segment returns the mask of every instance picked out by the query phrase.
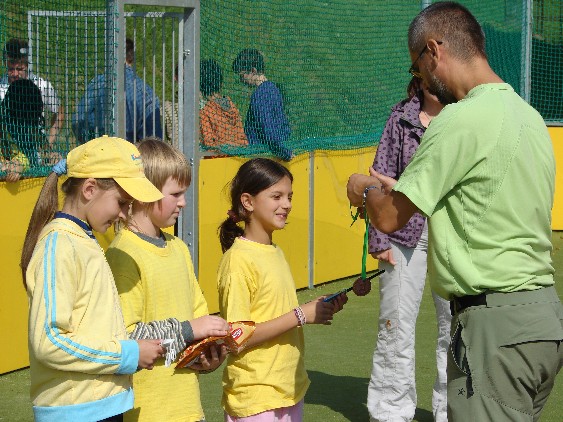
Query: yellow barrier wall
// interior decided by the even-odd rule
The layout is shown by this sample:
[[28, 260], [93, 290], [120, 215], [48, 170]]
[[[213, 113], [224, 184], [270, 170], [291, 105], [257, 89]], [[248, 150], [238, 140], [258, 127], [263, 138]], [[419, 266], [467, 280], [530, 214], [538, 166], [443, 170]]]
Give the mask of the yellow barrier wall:
[[23, 285], [19, 265], [22, 247], [28, 222], [44, 179], [30, 179], [11, 184], [0, 183], [0, 218], [1, 222], [0, 237], [1, 252], [0, 257], [0, 265], [2, 277], [2, 293], [0, 297], [0, 336], [3, 340], [4, 347], [0, 350], [0, 373], [4, 373], [9, 371], [28, 366], [27, 337], [27, 314], [28, 304], [27, 295]]
[[199, 270], [198, 279], [211, 312], [218, 310], [218, 301], [216, 291], [216, 273], [221, 255], [221, 249], [218, 241], [217, 230], [218, 226], [223, 219], [227, 217], [226, 213], [229, 208], [227, 184], [232, 178], [244, 160], [236, 158], [217, 158], [203, 160], [200, 164], [200, 175], [199, 196], [200, 200], [199, 213], [199, 223], [200, 233], [199, 244], [200, 258], [198, 264]]
[[[337, 154], [333, 152], [317, 152], [315, 156], [315, 185], [314, 196], [315, 200], [314, 217], [315, 222], [314, 257], [314, 276], [315, 284], [361, 273], [361, 260], [363, 248], [363, 237], [365, 230], [365, 221], [358, 219], [354, 225], [350, 227], [352, 221], [350, 208], [346, 193], [346, 183], [351, 173], [366, 173], [373, 162], [375, 148], [358, 151], [341, 152]], [[367, 260], [369, 271], [377, 268], [376, 261], [369, 256]]]
[[[347, 152], [316, 152], [314, 164], [314, 217], [315, 221], [314, 256], [314, 283], [317, 284], [360, 273], [361, 267], [361, 257], [364, 225], [360, 220], [350, 229], [350, 213], [344, 185], [352, 172], [365, 172], [371, 164], [374, 151], [362, 150]], [[1, 247], [0, 260], [3, 284], [0, 299], [0, 335], [10, 347], [0, 350], [0, 374], [28, 366], [27, 339], [27, 297], [22, 285], [19, 264], [22, 245], [30, 215], [44, 179], [29, 179], [12, 184], [0, 183], [0, 243]], [[226, 186], [244, 160], [236, 158], [203, 159], [200, 169], [200, 215], [200, 243], [199, 278], [211, 312], [218, 311], [215, 275], [221, 253], [217, 235], [217, 228], [229, 209]], [[283, 249], [290, 264], [298, 288], [306, 287], [308, 283], [308, 253], [309, 179], [310, 172], [308, 155], [303, 155], [292, 161], [288, 167], [295, 176], [293, 209], [287, 228], [274, 235], [274, 239]], [[556, 192], [552, 226], [554, 230], [563, 230], [563, 128], [553, 126], [550, 130], [557, 162]], [[101, 244], [106, 247], [111, 238], [111, 234], [99, 238]], [[375, 260], [368, 260], [370, 270], [375, 268]]]

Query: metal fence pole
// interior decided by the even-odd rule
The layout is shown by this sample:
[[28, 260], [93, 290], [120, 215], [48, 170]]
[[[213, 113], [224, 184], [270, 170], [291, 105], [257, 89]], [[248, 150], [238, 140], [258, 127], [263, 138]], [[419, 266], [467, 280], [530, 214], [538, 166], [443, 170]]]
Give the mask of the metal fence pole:
[[[125, 77], [124, 73], [125, 61], [125, 29], [124, 2], [121, 0], [117, 0], [117, 7], [112, 10], [108, 10], [108, 20], [113, 23], [113, 31], [108, 30], [108, 33], [114, 38], [108, 41], [106, 52], [110, 52], [111, 57], [106, 60], [106, 92], [108, 109], [112, 112], [113, 133], [119, 137], [124, 138], [126, 133], [125, 122]], [[112, 127], [106, 122], [106, 131], [109, 132], [107, 128]], [[108, 66], [108, 63], [116, 63], [116, 66]], [[114, 3], [114, 0], [110, 0], [110, 3]], [[116, 12], [117, 16], [112, 15]]]
[[[183, 91], [183, 125], [179, 142], [190, 164], [192, 173], [192, 180], [190, 188], [187, 192], [187, 205], [182, 214], [178, 226], [178, 234], [187, 244], [193, 257], [194, 269], [197, 277], [199, 264], [199, 216], [198, 211], [199, 199], [198, 195], [199, 185], [199, 166], [202, 156], [199, 146], [199, 109], [198, 105], [199, 87], [192, 83], [178, 83]], [[184, 9], [184, 22], [182, 54], [183, 74], [189, 81], [199, 81], [200, 45], [200, 29], [199, 0], [193, 2], [193, 7]]]
[[522, 3], [523, 10], [522, 11], [522, 42], [521, 65], [520, 92], [523, 99], [529, 103], [531, 99], [531, 69], [532, 47], [532, 26], [533, 22], [532, 5], [533, 0], [523, 0]]
[[[190, 164], [192, 175], [192, 182], [186, 194], [187, 206], [183, 210], [178, 220], [178, 236], [187, 244], [191, 254], [196, 275], [198, 275], [199, 253], [199, 217], [198, 212], [199, 162], [202, 157], [199, 147], [199, 110], [198, 106], [199, 84], [193, 81], [199, 81], [199, 45], [200, 39], [199, 0], [108, 0], [111, 4], [115, 1], [118, 3], [118, 20], [119, 36], [118, 49], [115, 53], [117, 57], [117, 96], [124, 95], [124, 74], [122, 70], [124, 68], [125, 34], [124, 5], [136, 5], [166, 7], [181, 7], [184, 11], [184, 17], [178, 28], [178, 51], [180, 55], [178, 65], [179, 108], [179, 135], [178, 146], [187, 158]], [[117, 103], [118, 116], [117, 121], [119, 130], [118, 135], [125, 138], [125, 120], [124, 109], [119, 105], [125, 103], [124, 96], [122, 101]]]
[[314, 246], [315, 242], [315, 152], [313, 151], [309, 153], [309, 214], [308, 233], [309, 237], [308, 248], [308, 287], [312, 290], [315, 286], [314, 282], [315, 272], [315, 250]]

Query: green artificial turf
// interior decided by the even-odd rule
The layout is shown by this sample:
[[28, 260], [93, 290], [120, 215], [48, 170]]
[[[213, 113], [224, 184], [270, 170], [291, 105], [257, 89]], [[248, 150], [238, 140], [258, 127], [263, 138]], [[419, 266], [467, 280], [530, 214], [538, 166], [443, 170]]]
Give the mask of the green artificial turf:
[[[306, 345], [306, 366], [312, 382], [305, 399], [305, 422], [328, 421], [365, 421], [369, 419], [365, 404], [368, 380], [371, 370], [371, 360], [376, 337], [376, 323], [378, 305], [377, 284], [370, 294], [364, 297], [349, 296], [349, 301], [344, 310], [336, 316], [332, 326], [316, 326], [310, 325], [305, 327]], [[426, 287], [417, 324], [416, 367], [418, 406], [414, 421], [432, 422], [431, 395], [435, 375], [434, 362], [434, 344], [436, 333], [434, 310], [430, 291]], [[24, 369], [0, 376], [0, 422], [33, 421], [29, 397], [29, 369]], [[223, 413], [220, 405], [221, 393], [221, 370], [200, 377], [201, 395], [208, 422], [221, 422]], [[561, 422], [563, 391], [563, 378], [559, 376], [541, 418], [541, 422]], [[563, 232], [553, 232], [554, 249], [553, 258], [556, 271], [556, 284], [560, 297], [563, 297]], [[320, 295], [334, 292], [351, 285], [353, 278], [327, 284], [312, 290], [298, 291], [299, 302], [304, 302]]]

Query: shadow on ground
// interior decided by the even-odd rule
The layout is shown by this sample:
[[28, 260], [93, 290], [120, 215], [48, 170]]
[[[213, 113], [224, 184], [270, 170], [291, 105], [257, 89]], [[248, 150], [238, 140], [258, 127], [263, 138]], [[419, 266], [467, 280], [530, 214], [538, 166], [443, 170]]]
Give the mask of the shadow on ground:
[[[362, 422], [369, 422], [369, 415], [366, 406], [366, 398], [369, 379], [349, 376], [340, 376], [328, 374], [321, 372], [309, 370], [308, 373], [311, 384], [304, 400], [308, 404], [324, 406], [341, 415], [342, 415], [342, 421]], [[416, 408], [414, 421], [421, 422], [432, 422], [433, 418], [432, 413], [425, 409]]]

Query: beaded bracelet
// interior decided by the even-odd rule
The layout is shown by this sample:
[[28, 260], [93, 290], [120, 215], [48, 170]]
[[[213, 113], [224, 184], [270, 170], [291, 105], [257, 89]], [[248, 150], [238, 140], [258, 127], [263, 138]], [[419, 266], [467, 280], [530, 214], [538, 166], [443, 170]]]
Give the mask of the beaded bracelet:
[[298, 326], [304, 326], [306, 323], [306, 318], [304, 313], [301, 307], [295, 307], [294, 310], [295, 315], [298, 321]]

